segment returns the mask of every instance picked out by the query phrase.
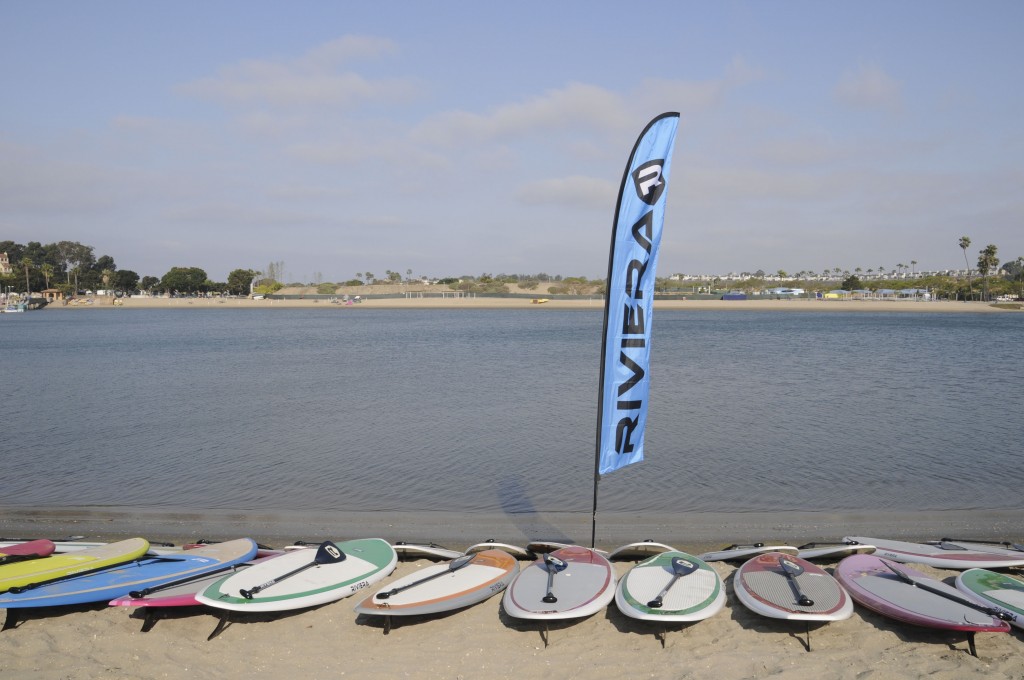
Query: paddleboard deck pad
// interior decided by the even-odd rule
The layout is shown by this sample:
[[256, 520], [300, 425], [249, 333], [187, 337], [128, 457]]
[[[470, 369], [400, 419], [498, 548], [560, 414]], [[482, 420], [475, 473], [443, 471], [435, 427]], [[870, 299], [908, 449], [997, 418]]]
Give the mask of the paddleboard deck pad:
[[614, 597], [616, 580], [612, 565], [604, 556], [591, 549], [579, 546], [569, 546], [554, 551], [523, 568], [505, 591], [502, 602], [503, 608], [508, 615], [517, 618], [535, 620], [552, 620], [577, 618], [592, 615], [607, 606]]
[[[682, 551], [667, 551], [652, 556], [633, 567], [619, 580], [615, 595], [616, 605], [623, 614], [639, 620], [674, 622], [688, 622], [706, 619], [721, 611], [726, 602], [725, 588], [717, 572], [703, 560]], [[696, 569], [677, 578], [673, 560], [683, 560], [683, 570]]]
[[853, 614], [853, 601], [836, 579], [816, 565], [798, 557], [777, 552], [771, 552], [751, 558], [734, 573], [734, 590], [740, 602], [753, 612], [771, 618], [800, 621], [836, 621], [848, 618]]
[[504, 590], [519, 572], [519, 562], [511, 555], [499, 549], [491, 549], [463, 556], [452, 562], [428, 566], [393, 582], [376, 594], [362, 601], [354, 610], [360, 614], [390, 616], [407, 616], [433, 614], [460, 609], [479, 603]]
[[[881, 615], [909, 624], [938, 629], [973, 632], [1006, 632], [1010, 628], [1006, 622], [957, 601], [967, 599], [955, 588], [921, 573], [903, 564], [897, 564], [875, 554], [871, 555], [853, 555], [842, 560], [836, 568], [836, 576], [857, 603]], [[895, 568], [920, 585], [943, 592], [947, 596], [939, 595], [904, 581], [894, 570]]]
[[844, 541], [854, 541], [876, 546], [876, 555], [899, 562], [923, 564], [942, 569], [962, 569], [975, 568], [993, 569], [1024, 566], [1024, 552], [978, 543], [965, 544], [960, 542], [941, 541], [918, 543], [903, 541], [862, 537], [844, 537]]
[[256, 542], [246, 538], [207, 546], [172, 556], [142, 555], [133, 560], [88, 573], [76, 574], [18, 593], [10, 592], [0, 595], [0, 608], [20, 608], [69, 605], [105, 601], [125, 595], [131, 592], [170, 582], [193, 577], [228, 568], [251, 558], [256, 553]]
[[1024, 628], [1024, 581], [1009, 575], [983, 569], [973, 568], [960, 573], [955, 580], [957, 589], [984, 604], [1000, 611], [1007, 615], [1009, 623], [1018, 628]]
[[[319, 548], [308, 548], [290, 551], [218, 580], [196, 595], [196, 600], [201, 604], [225, 610], [258, 612], [285, 611], [315, 606], [338, 600], [351, 595], [378, 582], [392, 572], [397, 563], [397, 553], [387, 541], [377, 538], [367, 538], [334, 543], [326, 542]], [[322, 549], [331, 555], [331, 562], [318, 562]]]

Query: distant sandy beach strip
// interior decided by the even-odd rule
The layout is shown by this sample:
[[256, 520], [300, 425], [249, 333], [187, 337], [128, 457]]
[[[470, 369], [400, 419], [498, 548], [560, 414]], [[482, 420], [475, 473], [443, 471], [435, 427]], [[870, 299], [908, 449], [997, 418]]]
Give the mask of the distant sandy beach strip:
[[[603, 310], [603, 299], [597, 297], [586, 299], [555, 299], [539, 304], [528, 298], [506, 298], [475, 296], [455, 297], [438, 297], [409, 297], [369, 298], [358, 304], [348, 305], [313, 299], [274, 299], [254, 300], [246, 298], [223, 299], [211, 298], [132, 298], [123, 300], [123, 305], [114, 307], [112, 298], [92, 297], [92, 304], [67, 305], [51, 304], [45, 310], [70, 310], [112, 308], [120, 310], [161, 308], [172, 309], [225, 309], [234, 308], [257, 309], [316, 308], [352, 311], [375, 309], [529, 309], [541, 312], [554, 309], [569, 310]], [[656, 310], [835, 312], [998, 313], [1021, 311], [1020, 306], [1015, 310], [980, 302], [880, 300], [746, 300], [734, 301], [712, 300], [655, 300]]]

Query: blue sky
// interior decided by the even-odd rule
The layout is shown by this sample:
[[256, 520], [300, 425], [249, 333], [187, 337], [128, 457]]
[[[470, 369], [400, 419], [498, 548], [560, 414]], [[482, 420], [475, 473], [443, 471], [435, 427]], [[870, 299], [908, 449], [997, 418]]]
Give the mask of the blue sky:
[[646, 122], [663, 111], [681, 112], [658, 273], [890, 268], [916, 260], [918, 270], [965, 266], [958, 238], [971, 237], [970, 263], [987, 243], [997, 244], [1002, 262], [1024, 255], [1024, 40], [1024, 2], [496, 2], [365, 3], [345, 2], [9, 2], [0, 5], [0, 240], [85, 242], [141, 275], [161, 276], [172, 266], [200, 266], [216, 281], [235, 268], [264, 269], [268, 262], [283, 262], [290, 281], [341, 281], [367, 271], [434, 276], [537, 272], [604, 278], [615, 199], [629, 152]]

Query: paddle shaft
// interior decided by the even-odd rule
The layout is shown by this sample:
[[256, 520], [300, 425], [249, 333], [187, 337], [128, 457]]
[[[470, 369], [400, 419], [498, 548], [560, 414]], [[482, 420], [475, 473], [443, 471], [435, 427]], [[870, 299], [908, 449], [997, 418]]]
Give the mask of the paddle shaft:
[[181, 585], [184, 585], [229, 570], [234, 569], [234, 565], [232, 565], [201, 573], [146, 588], [140, 591], [130, 591], [129, 596], [136, 599], [145, 597], [150, 594]]
[[389, 591], [378, 593], [376, 597], [379, 599], [387, 599], [394, 595], [414, 587], [458, 570], [472, 562], [473, 556], [466, 556], [470, 559], [465, 559], [455, 560], [448, 564], [448, 568], [401, 587], [393, 588]]
[[940, 596], [944, 598], [1001, 620], [1009, 620], [1010, 616], [1004, 612], [986, 606], [958, 596], [954, 594], [918, 581], [909, 575], [894, 567], [883, 559], [883, 562], [887, 567], [891, 571], [904, 582], [912, 586]]
[[279, 577], [275, 578], [256, 586], [251, 589], [240, 589], [240, 594], [246, 599], [251, 599], [253, 595], [277, 583], [319, 564], [315, 560]]
[[664, 597], [675, 584], [682, 575], [683, 574], [675, 573], [667, 585], [662, 589], [655, 598], [647, 603], [647, 606], [651, 608], [659, 608], [662, 606]]
[[797, 580], [796, 576], [803, 572], [803, 567], [780, 557], [779, 564], [783, 571], [796, 598], [799, 605], [805, 607], [809, 607], [814, 605], [814, 601], [803, 593]]

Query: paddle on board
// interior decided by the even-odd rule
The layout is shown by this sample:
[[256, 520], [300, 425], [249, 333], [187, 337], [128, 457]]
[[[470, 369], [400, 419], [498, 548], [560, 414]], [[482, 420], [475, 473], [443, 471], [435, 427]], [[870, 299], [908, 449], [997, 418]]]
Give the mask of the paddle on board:
[[251, 589], [240, 589], [240, 593], [244, 599], [252, 599], [253, 595], [271, 586], [314, 566], [337, 563], [346, 559], [346, 554], [331, 541], [324, 541], [318, 548], [314, 557], [313, 561], [281, 576], [270, 580]]
[[693, 573], [699, 569], [699, 566], [695, 563], [680, 557], [675, 557], [671, 561], [673, 576], [669, 582], [657, 596], [646, 604], [651, 608], [659, 608], [662, 606], [664, 597], [680, 577]]

